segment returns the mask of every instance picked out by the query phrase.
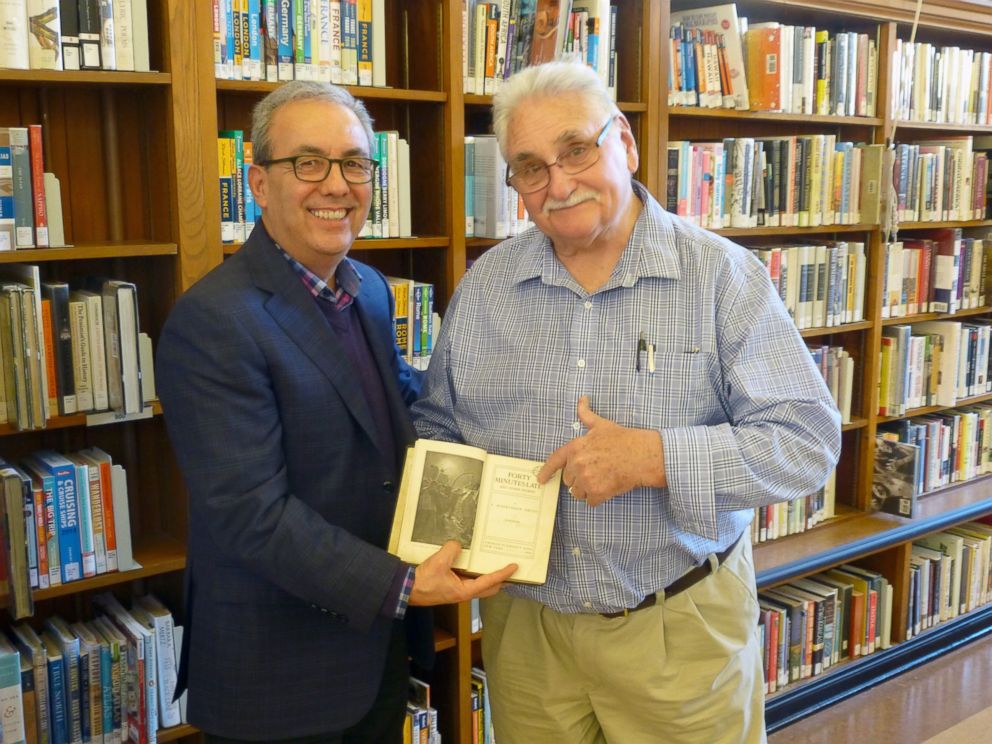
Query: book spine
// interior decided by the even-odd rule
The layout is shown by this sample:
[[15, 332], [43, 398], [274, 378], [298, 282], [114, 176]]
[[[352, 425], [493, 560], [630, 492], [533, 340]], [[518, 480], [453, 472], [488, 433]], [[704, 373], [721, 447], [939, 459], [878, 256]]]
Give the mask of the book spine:
[[114, 18], [114, 0], [99, 0], [99, 16], [101, 68], [105, 70], [117, 70], [116, 45], [116, 28]]
[[372, 37], [374, 20], [372, 16], [372, 0], [357, 0], [356, 11], [357, 37], [357, 56], [358, 84], [364, 86], [371, 86], [373, 82], [373, 66]]
[[78, 0], [78, 17], [80, 56], [80, 69], [90, 69], [97, 70], [102, 69], [101, 48], [101, 21], [98, 0]]
[[9, 128], [0, 127], [0, 251], [12, 251], [16, 248], [15, 211], [12, 159]]
[[94, 409], [93, 401], [91, 367], [91, 354], [86, 305], [83, 301], [70, 300], [68, 304], [69, 315], [72, 369], [76, 396], [76, 410], [80, 412], [88, 412]]
[[135, 49], [135, 30], [133, 24], [132, 5], [130, 1], [113, 0], [114, 48], [116, 60], [116, 69], [123, 71], [132, 71], [136, 70]]
[[28, 129], [29, 135], [29, 148], [30, 152], [33, 213], [35, 228], [35, 243], [38, 248], [50, 246], [49, 239], [47, 208], [44, 186], [43, 148], [41, 125], [30, 125]]
[[9, 135], [14, 201], [13, 206], [15, 226], [15, 249], [34, 248], [34, 209], [31, 182], [31, 163], [28, 131], [27, 127], [9, 127]]
[[89, 479], [88, 468], [84, 465], [74, 465], [74, 471], [75, 499], [77, 508], [78, 520], [78, 530], [80, 538], [80, 560], [83, 577], [91, 577], [96, 575], [92, 505], [89, 489]]

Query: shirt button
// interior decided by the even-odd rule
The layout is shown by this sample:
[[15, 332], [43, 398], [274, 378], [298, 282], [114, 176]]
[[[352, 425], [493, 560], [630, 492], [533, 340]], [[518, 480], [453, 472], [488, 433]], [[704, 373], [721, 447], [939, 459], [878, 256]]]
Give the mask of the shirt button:
[[588, 608], [592, 608], [592, 606], [593, 606], [591, 602], [585, 602], [584, 605], [584, 607]]
[[593, 305], [591, 301], [585, 301], [584, 304], [584, 308], [587, 310], [592, 309]]
[[578, 421], [574, 421], [572, 425], [573, 430], [577, 431], [580, 429], [581, 425], [582, 424]]
[[577, 556], [576, 557], [581, 555], [581, 549], [577, 547], [573, 547], [572, 552], [573, 556]]
[[586, 365], [586, 363], [584, 359], [579, 359], [576, 365], [580, 368], [584, 368]]
[[388, 494], [392, 493], [394, 490], [394, 485], [392, 481], [385, 481], [382, 485], [383, 491]]

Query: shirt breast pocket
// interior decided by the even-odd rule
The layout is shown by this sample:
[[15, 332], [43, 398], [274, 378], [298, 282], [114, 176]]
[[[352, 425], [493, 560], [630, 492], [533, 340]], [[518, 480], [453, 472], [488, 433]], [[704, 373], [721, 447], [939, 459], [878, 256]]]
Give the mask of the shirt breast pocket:
[[637, 427], [654, 429], [710, 424], [724, 417], [722, 404], [718, 393], [719, 369], [715, 353], [699, 350], [683, 351], [654, 351], [654, 372], [650, 369], [650, 359], [646, 352], [642, 358], [640, 371], [635, 371], [634, 393]]

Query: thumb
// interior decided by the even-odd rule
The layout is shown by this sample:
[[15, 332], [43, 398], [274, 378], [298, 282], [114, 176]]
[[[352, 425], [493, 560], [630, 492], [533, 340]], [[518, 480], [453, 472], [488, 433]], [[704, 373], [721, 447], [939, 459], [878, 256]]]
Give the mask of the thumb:
[[590, 428], [604, 419], [592, 411], [588, 396], [582, 395], [578, 402], [577, 411], [579, 419], [586, 428]]
[[462, 548], [459, 542], [455, 540], [447, 540], [436, 554], [435, 554], [446, 567], [450, 568], [461, 552]]

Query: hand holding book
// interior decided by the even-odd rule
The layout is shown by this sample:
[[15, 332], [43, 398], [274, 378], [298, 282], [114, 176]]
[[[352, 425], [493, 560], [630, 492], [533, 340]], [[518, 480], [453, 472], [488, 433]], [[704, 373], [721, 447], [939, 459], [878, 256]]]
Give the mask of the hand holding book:
[[432, 605], [454, 603], [469, 600], [478, 597], [487, 597], [497, 593], [514, 572], [519, 568], [517, 564], [512, 563], [499, 570], [473, 578], [463, 576], [453, 570], [452, 566], [463, 548], [456, 540], [449, 540], [435, 553], [420, 564], [416, 569], [414, 583], [409, 602], [410, 605]]

